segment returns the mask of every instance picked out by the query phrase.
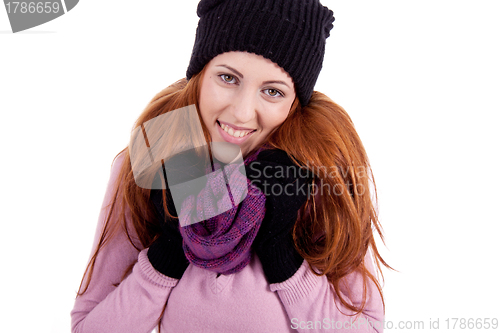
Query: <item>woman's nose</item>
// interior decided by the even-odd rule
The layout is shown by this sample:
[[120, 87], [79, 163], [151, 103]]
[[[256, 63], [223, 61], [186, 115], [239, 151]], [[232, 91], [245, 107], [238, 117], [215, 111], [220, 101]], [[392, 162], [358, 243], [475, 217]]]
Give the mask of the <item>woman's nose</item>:
[[250, 89], [243, 89], [238, 95], [237, 93], [233, 106], [233, 115], [238, 123], [243, 124], [249, 123], [256, 116], [257, 106], [257, 97], [255, 93]]

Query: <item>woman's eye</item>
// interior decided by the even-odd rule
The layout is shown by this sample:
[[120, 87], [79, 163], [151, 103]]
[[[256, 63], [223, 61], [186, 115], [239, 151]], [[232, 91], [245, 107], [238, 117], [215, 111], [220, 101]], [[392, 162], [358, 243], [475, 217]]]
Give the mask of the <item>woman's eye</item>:
[[221, 74], [220, 76], [222, 80], [226, 83], [236, 83], [236, 78], [234, 76], [226, 74]]
[[264, 90], [267, 95], [271, 97], [285, 96], [278, 90], [276, 89], [266, 89]]

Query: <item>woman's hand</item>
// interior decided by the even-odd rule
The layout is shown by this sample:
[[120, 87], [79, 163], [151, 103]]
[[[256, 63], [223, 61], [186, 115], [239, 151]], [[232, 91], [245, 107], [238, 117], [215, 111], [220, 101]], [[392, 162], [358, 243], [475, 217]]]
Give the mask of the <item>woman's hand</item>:
[[[158, 239], [153, 242], [148, 251], [148, 257], [152, 265], [156, 270], [165, 275], [173, 278], [180, 279], [187, 268], [189, 263], [184, 253], [182, 245], [182, 237], [180, 233], [178, 219], [167, 217], [164, 210], [162, 200], [162, 190], [152, 189], [150, 199], [153, 203], [160, 218], [160, 223], [162, 231]], [[173, 214], [177, 216], [169, 190], [166, 190], [167, 198], [167, 207], [173, 210]]]
[[[153, 188], [150, 195], [150, 200], [156, 211], [162, 231], [158, 239], [153, 242], [148, 251], [148, 257], [151, 263], [156, 270], [165, 275], [173, 278], [180, 279], [188, 266], [189, 262], [185, 255], [183, 248], [183, 240], [180, 230], [179, 219], [178, 213], [181, 213], [181, 203], [190, 195], [196, 195], [203, 187], [200, 188], [200, 182], [189, 182], [204, 175], [207, 171], [207, 160], [198, 154], [198, 149], [190, 149], [181, 152], [170, 157], [164, 162], [153, 180]], [[166, 204], [170, 214], [174, 216], [173, 218], [166, 215], [162, 199], [162, 188], [166, 188]], [[168, 178], [168, 185], [163, 182]]]
[[275, 149], [261, 151], [255, 161], [246, 166], [246, 173], [252, 184], [260, 189], [266, 197], [266, 214], [253, 245], [256, 252], [262, 264], [264, 272], [269, 283], [275, 283], [282, 282], [293, 276], [304, 260], [295, 249], [291, 231], [296, 221], [298, 211], [307, 200], [309, 195], [312, 175], [309, 171], [296, 165], [284, 151]]

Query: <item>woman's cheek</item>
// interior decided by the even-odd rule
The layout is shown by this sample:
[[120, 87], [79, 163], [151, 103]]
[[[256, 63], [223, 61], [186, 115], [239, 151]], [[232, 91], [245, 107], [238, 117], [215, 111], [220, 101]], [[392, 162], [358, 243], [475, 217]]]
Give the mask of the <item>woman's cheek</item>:
[[221, 87], [216, 83], [212, 82], [210, 86], [210, 88], [207, 95], [206, 95], [209, 100], [210, 105], [214, 107], [221, 104], [225, 100], [228, 98], [228, 90], [230, 89], [225, 89]]
[[277, 108], [279, 109], [274, 109], [266, 110], [266, 114], [270, 117], [267, 117], [267, 125], [271, 127], [273, 129], [279, 126], [284, 122], [287, 117], [289, 110], [284, 108]]

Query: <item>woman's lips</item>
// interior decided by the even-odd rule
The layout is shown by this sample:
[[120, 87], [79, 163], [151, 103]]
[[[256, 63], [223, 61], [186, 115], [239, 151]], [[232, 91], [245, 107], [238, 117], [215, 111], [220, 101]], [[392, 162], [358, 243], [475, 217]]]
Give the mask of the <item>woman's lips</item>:
[[216, 121], [220, 124], [218, 125], [225, 125], [230, 127], [234, 130], [251, 131], [255, 130], [250, 128], [239, 127], [229, 123], [227, 123], [223, 121], [218, 120]]
[[222, 138], [227, 142], [237, 144], [241, 144], [247, 140], [251, 136], [255, 130], [238, 127], [234, 128], [226, 123], [218, 121], [217, 120], [218, 130]]

